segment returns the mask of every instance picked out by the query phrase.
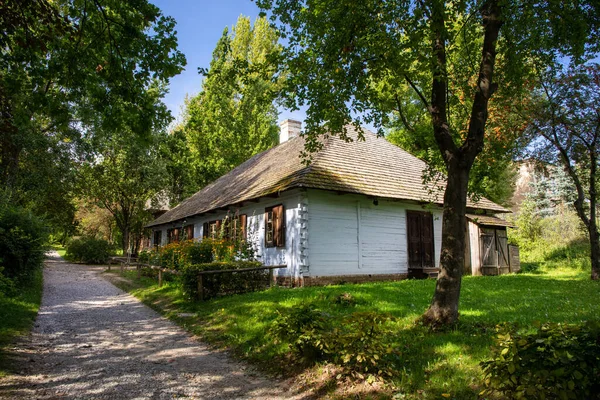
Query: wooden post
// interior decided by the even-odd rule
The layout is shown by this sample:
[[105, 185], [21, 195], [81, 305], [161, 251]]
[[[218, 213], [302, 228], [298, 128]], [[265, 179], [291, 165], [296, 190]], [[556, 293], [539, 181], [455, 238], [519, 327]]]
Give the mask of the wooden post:
[[123, 262], [120, 262], [120, 274], [122, 275], [124, 271], [124, 266]]
[[274, 274], [273, 269], [269, 269], [269, 287], [273, 287], [274, 285]]
[[108, 270], [109, 272], [111, 271], [112, 259], [113, 258], [109, 258], [108, 266]]
[[136, 266], [137, 272], [137, 278], [138, 280], [141, 279], [141, 266], [139, 265]]
[[161, 287], [162, 287], [163, 280], [162, 269], [159, 269], [158, 272], [158, 286]]
[[203, 280], [203, 276], [200, 274], [199, 273], [197, 282], [198, 296], [199, 300], [202, 301], [204, 300]]

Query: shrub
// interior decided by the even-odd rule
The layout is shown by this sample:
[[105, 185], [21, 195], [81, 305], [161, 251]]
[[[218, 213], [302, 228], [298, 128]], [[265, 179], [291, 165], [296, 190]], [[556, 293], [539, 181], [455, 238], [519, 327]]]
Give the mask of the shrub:
[[355, 312], [344, 318], [338, 323], [325, 342], [325, 348], [332, 362], [342, 367], [345, 373], [356, 378], [372, 380], [376, 378], [392, 377], [396, 372], [395, 366], [398, 354], [387, 339], [392, 336], [392, 332], [387, 326], [392, 319], [390, 315], [373, 312]]
[[508, 398], [525, 399], [600, 399], [600, 325], [597, 321], [583, 325], [547, 324], [539, 326], [536, 333], [522, 335], [516, 334], [514, 328], [498, 327], [497, 346], [493, 348], [492, 359], [481, 363], [484, 373], [484, 384], [486, 388], [482, 394], [497, 392]]
[[103, 264], [107, 263], [112, 252], [112, 247], [106, 240], [93, 238], [94, 237], [82, 237], [73, 239], [67, 244], [65, 256], [70, 260], [90, 264]]
[[325, 334], [331, 329], [330, 315], [316, 309], [314, 305], [307, 304], [291, 310], [278, 310], [277, 315], [270, 332], [277, 340], [288, 343], [293, 354], [302, 364], [311, 365], [318, 361], [323, 360], [325, 355], [324, 338]]
[[47, 240], [47, 228], [42, 220], [34, 215], [29, 211], [23, 208], [3, 205], [0, 209], [0, 262], [4, 269], [3, 275], [15, 281], [27, 281], [33, 277], [35, 270], [41, 268], [46, 249], [45, 244]]
[[3, 274], [3, 267], [0, 267], [0, 299], [4, 296], [8, 297], [12, 297], [17, 294], [16, 287], [14, 281], [7, 277]]
[[[258, 271], [249, 271], [230, 273], [204, 275], [203, 280], [204, 298], [206, 299], [225, 294], [244, 293], [264, 289], [268, 284], [268, 270], [262, 270]], [[217, 262], [187, 265], [183, 268], [181, 277], [184, 295], [190, 298], [198, 298], [198, 291], [197, 287], [198, 277], [198, 273], [202, 271], [221, 270], [232, 270], [250, 268], [256, 268], [262, 266], [261, 262], [253, 261], [238, 261], [234, 262]]]
[[342, 367], [342, 374], [370, 381], [395, 375], [396, 371], [395, 366], [398, 358], [398, 354], [387, 339], [392, 336], [392, 332], [387, 326], [392, 317], [388, 315], [371, 312], [356, 312], [337, 319], [324, 312], [317, 309], [311, 303], [295, 309], [283, 311], [279, 310], [270, 332], [277, 340], [288, 344], [293, 355], [304, 364], [313, 364], [319, 361], [328, 361]]

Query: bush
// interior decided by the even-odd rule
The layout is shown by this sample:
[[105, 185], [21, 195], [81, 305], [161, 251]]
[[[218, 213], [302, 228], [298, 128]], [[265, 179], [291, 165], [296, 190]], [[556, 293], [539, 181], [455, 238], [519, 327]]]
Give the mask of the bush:
[[[204, 299], [215, 297], [219, 295], [239, 293], [243, 293], [265, 289], [268, 285], [268, 270], [260, 270], [258, 271], [249, 271], [230, 273], [203, 275], [203, 279]], [[198, 278], [198, 273], [202, 271], [221, 270], [232, 270], [250, 268], [257, 268], [262, 266], [261, 262], [253, 261], [237, 261], [235, 262], [217, 262], [189, 265], [183, 268], [181, 277], [184, 294], [188, 297], [194, 299], [199, 298], [197, 286]]]
[[0, 265], [4, 267], [4, 275], [17, 283], [27, 281], [33, 277], [35, 271], [41, 267], [44, 259], [48, 234], [46, 225], [41, 219], [35, 216], [29, 211], [22, 208], [3, 205], [0, 209]]
[[374, 312], [355, 312], [344, 318], [340, 323], [336, 323], [336, 327], [326, 340], [325, 349], [333, 363], [343, 367], [345, 373], [354, 377], [362, 379], [385, 378], [392, 377], [396, 372], [395, 366], [398, 355], [386, 338], [391, 337], [392, 333], [387, 324], [392, 318], [391, 316]]
[[17, 293], [16, 287], [14, 281], [7, 277], [3, 274], [3, 269], [4, 268], [0, 267], [0, 298], [4, 297], [2, 296], [8, 297], [12, 297], [16, 295]]
[[331, 329], [330, 315], [324, 312], [317, 310], [313, 304], [307, 304], [291, 310], [277, 310], [277, 316], [270, 331], [277, 341], [281, 341], [289, 344], [293, 354], [302, 364], [311, 365], [318, 361], [323, 360], [325, 355], [324, 338], [325, 334]]
[[73, 239], [66, 245], [66, 258], [73, 261], [86, 263], [87, 264], [103, 264], [107, 263], [112, 252], [112, 247], [106, 240], [93, 238], [94, 237], [82, 237]]
[[528, 399], [600, 399], [600, 324], [595, 322], [582, 325], [544, 324], [539, 327], [535, 334], [516, 335], [514, 328], [500, 327], [497, 339], [497, 345], [493, 350], [492, 359], [481, 363], [484, 373], [484, 384], [486, 388], [482, 394], [501, 393], [505, 398]]
[[388, 322], [392, 320], [392, 316], [371, 312], [356, 312], [337, 319], [322, 311], [317, 310], [313, 304], [307, 304], [295, 309], [283, 311], [279, 310], [270, 332], [277, 340], [288, 344], [293, 355], [304, 364], [313, 364], [319, 361], [327, 361], [342, 367], [343, 374], [370, 381], [395, 375], [398, 355], [387, 338], [392, 337], [392, 332], [387, 326]]
[[194, 264], [202, 264], [216, 262], [227, 262], [250, 261], [255, 260], [254, 253], [250, 245], [243, 241], [236, 242], [218, 239], [220, 240], [205, 238], [201, 241], [189, 240], [171, 243], [140, 254], [140, 262], [159, 266], [170, 269], [181, 270], [186, 266]]

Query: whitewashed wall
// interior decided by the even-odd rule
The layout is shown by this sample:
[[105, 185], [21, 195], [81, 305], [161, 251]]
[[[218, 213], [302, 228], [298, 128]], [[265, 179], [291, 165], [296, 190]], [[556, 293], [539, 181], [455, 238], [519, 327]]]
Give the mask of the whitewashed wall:
[[[319, 190], [307, 190], [308, 214], [308, 276], [319, 276], [377, 274], [403, 274], [408, 272], [408, 261], [406, 227], [406, 210], [424, 210], [417, 205], [379, 199], [375, 206], [372, 199], [359, 195], [341, 195]], [[435, 266], [439, 266], [441, 239], [442, 209], [431, 210], [434, 218], [434, 242]]]
[[[266, 265], [288, 265], [287, 269], [275, 270], [275, 275], [293, 277], [298, 278], [300, 274], [302, 249], [300, 236], [303, 210], [302, 202], [305, 195], [302, 191], [295, 190], [276, 198], [263, 198], [258, 203], [250, 202], [240, 208], [232, 208], [229, 213], [233, 214], [237, 211], [241, 214], [247, 214], [247, 228], [248, 240], [254, 244], [258, 259]], [[285, 247], [278, 248], [274, 247], [265, 247], [265, 228], [264, 217], [265, 207], [283, 204], [286, 217], [286, 230]], [[211, 213], [206, 215], [187, 218], [185, 224], [181, 222], [154, 227], [153, 231], [162, 230], [162, 245], [167, 244], [167, 230], [172, 228], [190, 224], [194, 224], [194, 238], [199, 241], [203, 236], [203, 223], [225, 218], [227, 211], [221, 211], [217, 213]]]

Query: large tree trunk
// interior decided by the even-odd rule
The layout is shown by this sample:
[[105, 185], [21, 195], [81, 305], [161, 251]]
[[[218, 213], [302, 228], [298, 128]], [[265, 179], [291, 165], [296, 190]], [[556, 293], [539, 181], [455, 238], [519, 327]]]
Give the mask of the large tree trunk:
[[430, 326], [448, 325], [456, 321], [458, 317], [458, 311], [462, 274], [465, 259], [466, 205], [469, 171], [469, 167], [456, 163], [448, 170], [448, 180], [444, 198], [444, 204], [442, 230], [442, 244], [440, 258], [441, 269], [437, 279], [436, 288], [431, 305], [422, 318], [423, 322]]
[[488, 103], [495, 89], [493, 78], [496, 54], [496, 44], [502, 24], [500, 7], [497, 0], [487, 0], [481, 8], [484, 31], [484, 36], [479, 74], [469, 122], [468, 135], [460, 147], [456, 145], [447, 119], [447, 92], [448, 86], [446, 53], [445, 4], [441, 1], [433, 3], [431, 23], [434, 60], [433, 70], [432, 95], [430, 110], [435, 138], [447, 168], [448, 176], [444, 197], [444, 201], [440, 271], [431, 305], [421, 318], [422, 323], [433, 327], [452, 324], [457, 321], [460, 295], [462, 272], [464, 267], [466, 223], [465, 219], [469, 174], [476, 157], [483, 150], [485, 129], [488, 113]]

